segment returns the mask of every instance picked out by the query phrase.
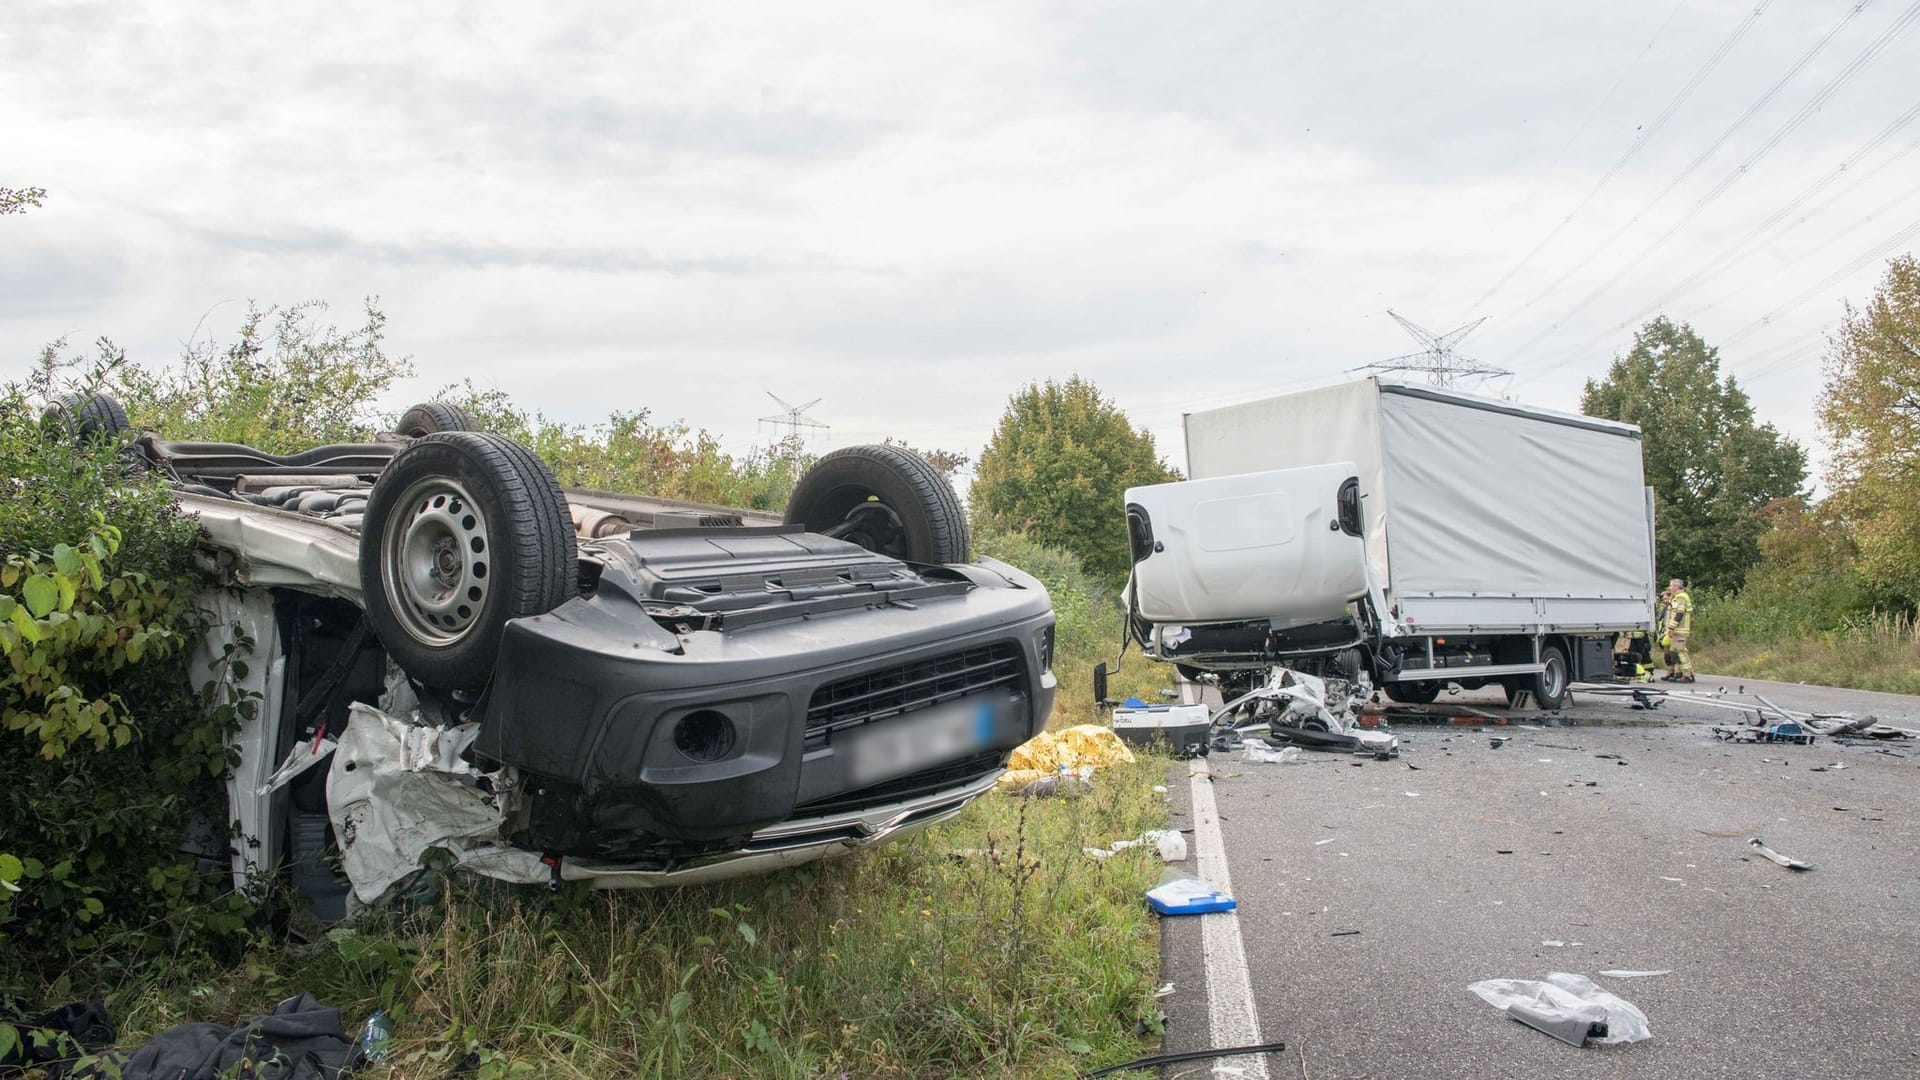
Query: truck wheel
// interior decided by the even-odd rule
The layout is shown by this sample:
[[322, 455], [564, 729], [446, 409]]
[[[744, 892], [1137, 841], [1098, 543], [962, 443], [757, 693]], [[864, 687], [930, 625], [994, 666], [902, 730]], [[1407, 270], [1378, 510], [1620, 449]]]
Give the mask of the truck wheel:
[[1559, 645], [1547, 645], [1540, 651], [1544, 670], [1536, 675], [1523, 679], [1519, 685], [1531, 691], [1538, 707], [1543, 710], [1556, 710], [1563, 707], [1568, 695], [1570, 668], [1564, 651]]
[[507, 620], [548, 612], [578, 594], [575, 536], [564, 495], [547, 467], [525, 447], [499, 434], [474, 432], [440, 432], [424, 435], [398, 452], [376, 482], [365, 509], [358, 567], [368, 620], [390, 656], [404, 671], [430, 686], [452, 690], [476, 689], [488, 682]]
[[944, 476], [921, 456], [897, 446], [863, 445], [834, 450], [818, 460], [796, 484], [785, 514], [786, 523], [803, 525], [808, 531], [843, 539], [873, 551], [914, 563], [956, 563], [970, 560], [968, 527], [956, 495]]
[[43, 411], [41, 421], [43, 431], [54, 437], [81, 443], [98, 438], [111, 438], [131, 427], [121, 402], [109, 395], [100, 392], [85, 396], [71, 392], [63, 395]]
[[405, 412], [396, 426], [396, 433], [416, 438], [437, 432], [456, 431], [480, 431], [482, 426], [466, 411], [446, 401], [436, 400], [414, 405]]
[[1413, 682], [1392, 682], [1385, 684], [1384, 689], [1388, 697], [1395, 702], [1424, 705], [1434, 703], [1443, 687], [1442, 683], [1436, 680]]

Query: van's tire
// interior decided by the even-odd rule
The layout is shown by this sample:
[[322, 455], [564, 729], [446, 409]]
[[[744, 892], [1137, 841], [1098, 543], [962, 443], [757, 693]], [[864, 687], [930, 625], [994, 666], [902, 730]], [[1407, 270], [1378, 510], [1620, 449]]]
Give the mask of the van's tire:
[[549, 612], [577, 594], [577, 545], [565, 498], [551, 472], [531, 451], [503, 435], [477, 432], [436, 432], [420, 437], [396, 453], [375, 484], [367, 502], [361, 534], [359, 569], [367, 618], [391, 658], [410, 675], [431, 687], [449, 690], [475, 690], [488, 683], [508, 620]]
[[420, 438], [433, 433], [453, 431], [481, 431], [479, 423], [468, 413], [459, 407], [445, 401], [436, 400], [414, 405], [403, 414], [395, 429], [397, 434]]
[[954, 563], [970, 561], [970, 539], [966, 520], [955, 491], [940, 472], [919, 455], [894, 445], [861, 445], [834, 450], [818, 460], [797, 483], [784, 514], [786, 523], [803, 525], [808, 531], [844, 539], [873, 551], [916, 563]]
[[1558, 645], [1545, 645], [1541, 651], [1541, 659], [1545, 670], [1535, 675], [1524, 677], [1518, 681], [1518, 687], [1530, 690], [1538, 708], [1551, 711], [1563, 708], [1569, 695], [1570, 669], [1565, 651]]
[[1384, 685], [1385, 694], [1392, 700], [1399, 703], [1423, 705], [1434, 703], [1443, 688], [1443, 684], [1435, 679], [1415, 682], [1390, 682]]
[[41, 418], [42, 429], [53, 437], [66, 439], [77, 444], [100, 438], [112, 438], [131, 428], [124, 408], [116, 398], [104, 393], [85, 395], [70, 391], [60, 397], [43, 411]]

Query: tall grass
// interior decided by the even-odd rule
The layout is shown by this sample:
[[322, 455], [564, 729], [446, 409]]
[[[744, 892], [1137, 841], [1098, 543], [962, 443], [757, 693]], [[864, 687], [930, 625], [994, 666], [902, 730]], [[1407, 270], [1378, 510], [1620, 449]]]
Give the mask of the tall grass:
[[413, 911], [386, 914], [306, 948], [264, 942], [235, 970], [125, 989], [109, 1001], [131, 1031], [149, 1030], [185, 1019], [236, 1019], [266, 1009], [284, 994], [307, 988], [357, 1020], [379, 1006], [396, 1015], [398, 1033], [383, 1077], [439, 1077], [471, 1053], [481, 1076], [602, 1077], [628, 1076], [809, 1077], [1061, 1076], [1139, 1055], [1156, 1030], [1157, 931], [1140, 898], [1162, 869], [1149, 847], [1096, 861], [1080, 851], [1163, 823], [1165, 758], [1104, 771], [1086, 796], [1038, 801], [992, 793], [955, 822], [869, 853], [724, 885], [646, 892], [500, 890], [448, 882]]
[[1920, 628], [1910, 613], [1875, 611], [1845, 613], [1823, 629], [1802, 610], [1785, 605], [1759, 610], [1751, 602], [1726, 604], [1703, 604], [1696, 615], [1697, 643], [1692, 658], [1697, 670], [1738, 677], [1809, 683], [1906, 694], [1920, 694]]

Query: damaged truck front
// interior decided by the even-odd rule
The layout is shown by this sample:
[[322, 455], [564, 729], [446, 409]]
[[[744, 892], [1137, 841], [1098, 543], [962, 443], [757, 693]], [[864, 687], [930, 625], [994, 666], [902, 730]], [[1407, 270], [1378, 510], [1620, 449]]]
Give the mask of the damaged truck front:
[[202, 526], [212, 622], [196, 672], [250, 702], [229, 790], [238, 839], [229, 854], [237, 884], [285, 873], [323, 919], [386, 896], [432, 862], [515, 882], [631, 887], [703, 881], [792, 865], [898, 837], [952, 816], [993, 785], [1011, 749], [1044, 727], [1054, 694], [1052, 604], [1037, 580], [994, 559], [972, 559], [957, 497], [927, 462], [895, 447], [852, 447], [824, 456], [799, 483], [784, 517], [559, 486], [535, 456], [503, 437], [478, 431], [451, 405], [415, 408], [395, 436], [280, 457], [237, 445], [169, 442], [149, 433], [132, 444], [143, 466], [167, 475]]
[[1230, 698], [1298, 673], [1362, 698], [1378, 685], [1397, 702], [1430, 703], [1447, 687], [1502, 686], [1512, 703], [1526, 693], [1543, 708], [1560, 708], [1574, 680], [1612, 676], [1616, 637], [1650, 630], [1653, 616], [1652, 500], [1643, 478], [1638, 428], [1448, 391], [1369, 379], [1185, 416], [1188, 481], [1129, 489], [1126, 508], [1133, 566], [1127, 593], [1131, 630], [1147, 655], [1177, 664], [1188, 678], [1217, 681]]

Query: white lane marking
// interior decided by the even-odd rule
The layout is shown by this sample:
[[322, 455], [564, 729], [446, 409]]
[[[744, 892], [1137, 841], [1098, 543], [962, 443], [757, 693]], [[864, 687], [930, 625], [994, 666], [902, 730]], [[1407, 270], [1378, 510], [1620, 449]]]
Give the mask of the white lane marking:
[[[1202, 943], [1212, 1044], [1215, 1048], [1263, 1043], [1252, 991], [1248, 964], [1236, 911], [1202, 915]], [[1196, 757], [1189, 763], [1198, 877], [1214, 884], [1221, 893], [1234, 895], [1207, 759]], [[1268, 1074], [1264, 1055], [1219, 1060], [1213, 1068], [1216, 1075], [1232, 1075], [1254, 1080], [1267, 1080]]]

